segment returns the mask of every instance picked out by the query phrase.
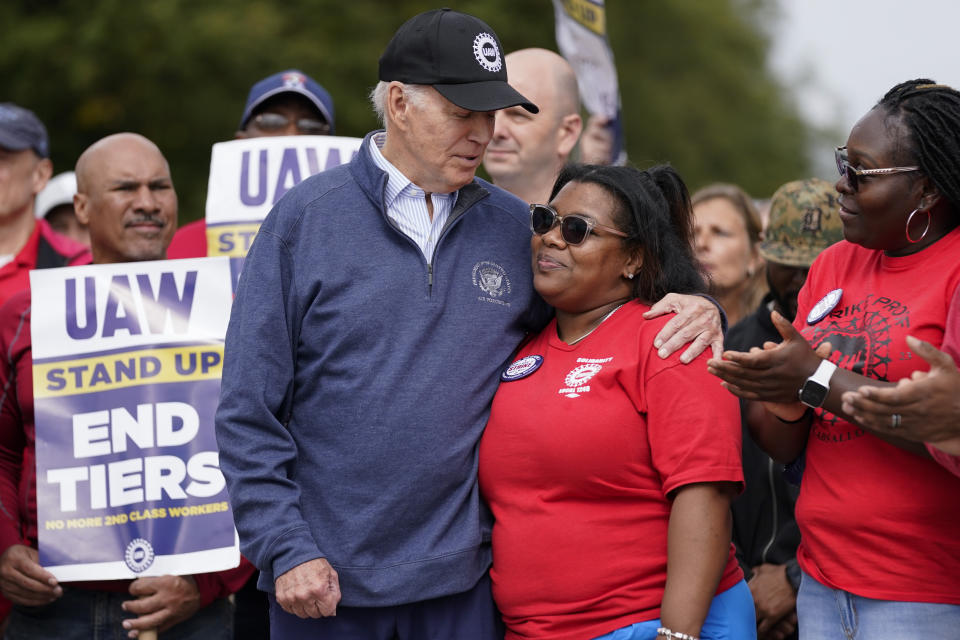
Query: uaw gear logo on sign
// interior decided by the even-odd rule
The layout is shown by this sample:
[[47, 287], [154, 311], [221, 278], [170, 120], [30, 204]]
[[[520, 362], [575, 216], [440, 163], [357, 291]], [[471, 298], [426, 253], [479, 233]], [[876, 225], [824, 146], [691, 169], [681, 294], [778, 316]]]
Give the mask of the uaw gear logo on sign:
[[500, 299], [511, 292], [511, 285], [510, 280], [503, 268], [494, 262], [483, 261], [476, 264], [472, 271], [472, 283], [479, 288], [484, 295], [477, 299], [510, 307], [510, 303]]
[[129, 543], [126, 548], [124, 558], [126, 564], [134, 573], [141, 573], [151, 566], [155, 557], [154, 551], [151, 544], [146, 540], [142, 538], [136, 538]]
[[497, 42], [491, 34], [483, 32], [478, 34], [474, 39], [473, 48], [474, 55], [480, 65], [488, 71], [495, 73], [500, 71], [502, 67], [502, 62]]

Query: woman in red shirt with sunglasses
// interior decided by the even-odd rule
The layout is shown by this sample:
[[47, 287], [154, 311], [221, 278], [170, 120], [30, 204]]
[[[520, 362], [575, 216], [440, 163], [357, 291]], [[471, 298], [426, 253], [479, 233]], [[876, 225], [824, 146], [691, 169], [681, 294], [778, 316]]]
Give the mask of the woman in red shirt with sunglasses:
[[665, 319], [644, 319], [650, 304], [668, 292], [691, 293], [705, 289], [693, 255], [691, 211], [686, 188], [672, 167], [656, 167], [642, 172], [632, 168], [583, 166], [565, 168], [553, 188], [550, 205], [531, 205], [532, 257], [535, 289], [557, 311], [554, 321], [520, 348], [514, 363], [504, 371], [480, 448], [480, 487], [494, 514], [492, 579], [494, 597], [505, 619], [508, 639], [537, 638], [556, 640], [755, 639], [755, 609], [731, 545], [730, 501], [742, 486], [738, 405], [707, 374], [704, 355], [685, 366], [677, 355], [661, 359], [653, 342]]
[[[774, 322], [785, 340], [779, 345], [749, 353], [727, 352], [722, 360], [710, 360], [710, 368], [736, 396], [765, 402], [766, 412], [753, 435], [771, 456], [802, 471], [801, 494], [795, 511], [802, 538], [797, 558], [803, 573], [797, 604], [801, 640], [931, 638], [955, 637], [960, 623], [960, 514], [960, 480], [935, 463], [923, 446], [859, 424], [843, 411], [841, 394], [878, 381], [891, 383], [924, 366], [905, 340], [908, 334], [940, 346], [951, 310], [949, 304], [960, 283], [960, 92], [921, 78], [894, 86], [851, 130], [846, 145], [835, 150], [841, 178], [836, 184], [845, 239], [819, 255], [799, 295], [797, 315], [793, 325], [775, 314]], [[895, 433], [902, 417], [892, 413], [889, 425]]]

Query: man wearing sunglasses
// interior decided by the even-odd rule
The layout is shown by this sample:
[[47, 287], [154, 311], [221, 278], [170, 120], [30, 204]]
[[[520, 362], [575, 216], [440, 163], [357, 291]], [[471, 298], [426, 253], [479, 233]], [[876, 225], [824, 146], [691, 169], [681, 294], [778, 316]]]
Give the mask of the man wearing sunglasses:
[[332, 98], [326, 90], [310, 77], [297, 70], [287, 70], [272, 75], [258, 82], [251, 88], [236, 137], [240, 139], [267, 136], [294, 135], [334, 135], [334, 107]]
[[500, 43], [491, 27], [474, 17], [444, 8], [417, 15], [399, 28], [379, 61], [379, 82], [370, 96], [386, 130], [368, 133], [352, 162], [324, 171], [293, 187], [265, 218], [240, 276], [227, 336], [221, 397], [216, 419], [221, 466], [228, 484], [243, 553], [261, 569], [260, 588], [270, 593], [272, 637], [449, 640], [491, 640], [504, 637], [489, 588], [491, 518], [480, 500], [477, 483], [478, 444], [501, 373], [524, 336], [545, 326], [550, 312], [531, 286], [529, 214], [525, 202], [474, 176], [493, 133], [495, 112], [515, 105], [535, 114], [538, 108], [508, 84]]
[[[334, 104], [331, 96], [321, 85], [301, 71], [291, 69], [276, 73], [255, 83], [250, 90], [235, 138], [240, 139], [270, 136], [318, 135], [335, 135]], [[176, 233], [168, 250], [168, 257], [175, 258], [205, 257], [207, 253], [207, 244], [205, 220], [201, 219], [182, 226]]]

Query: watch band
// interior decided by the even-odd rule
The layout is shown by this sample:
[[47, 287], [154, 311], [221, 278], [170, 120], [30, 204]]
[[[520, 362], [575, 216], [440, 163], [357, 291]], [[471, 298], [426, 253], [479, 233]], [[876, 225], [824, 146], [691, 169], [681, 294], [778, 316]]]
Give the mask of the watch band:
[[815, 372], [807, 379], [829, 389], [829, 382], [837, 367], [836, 365], [828, 360], [823, 359], [815, 371]]
[[822, 360], [813, 374], [805, 380], [799, 391], [798, 395], [801, 402], [809, 407], [816, 408], [821, 407], [825, 401], [829, 392], [829, 383], [832, 376], [836, 369], [836, 365], [824, 359]]

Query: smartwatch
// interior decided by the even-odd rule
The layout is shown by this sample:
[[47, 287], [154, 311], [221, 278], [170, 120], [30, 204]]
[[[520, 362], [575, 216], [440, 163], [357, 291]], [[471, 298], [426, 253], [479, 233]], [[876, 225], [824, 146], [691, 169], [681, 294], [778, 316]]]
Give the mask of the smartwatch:
[[824, 359], [813, 374], [805, 380], [799, 392], [799, 400], [804, 404], [812, 408], [818, 408], [822, 406], [827, 397], [829, 390], [829, 382], [837, 366], [828, 360]]

